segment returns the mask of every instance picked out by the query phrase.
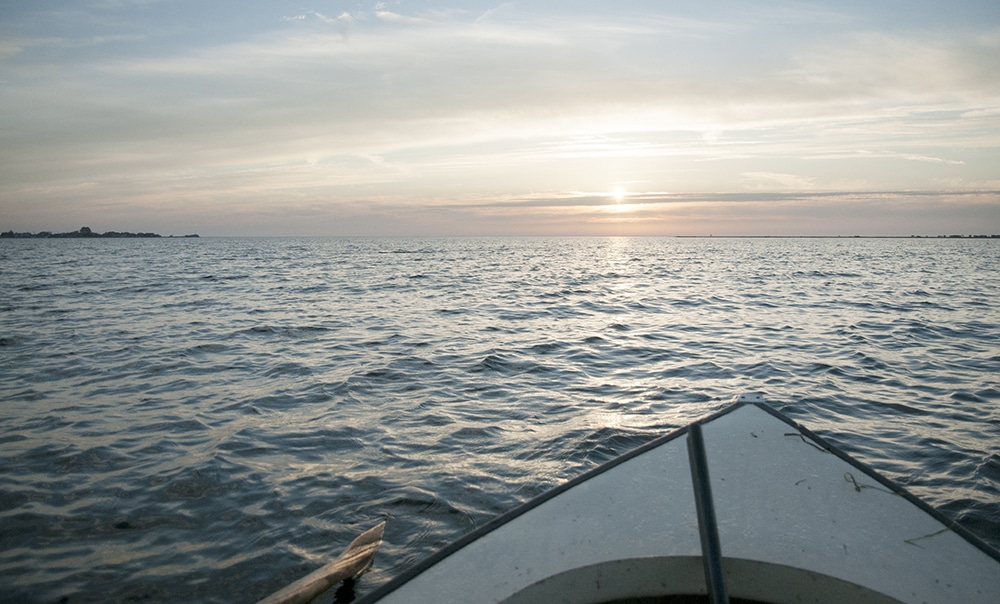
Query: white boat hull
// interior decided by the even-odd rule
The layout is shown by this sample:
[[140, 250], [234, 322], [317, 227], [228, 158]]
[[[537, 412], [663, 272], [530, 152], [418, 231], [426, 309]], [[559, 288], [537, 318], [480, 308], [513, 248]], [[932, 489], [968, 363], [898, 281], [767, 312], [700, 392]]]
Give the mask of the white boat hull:
[[[705, 443], [726, 588], [731, 598], [770, 602], [1000, 602], [1000, 555], [902, 490], [762, 404], [739, 404], [699, 423]], [[544, 602], [594, 603], [708, 592], [687, 442], [688, 429], [679, 430], [600, 468], [492, 522], [375, 592], [365, 600], [391, 604], [502, 602], [509, 604]]]

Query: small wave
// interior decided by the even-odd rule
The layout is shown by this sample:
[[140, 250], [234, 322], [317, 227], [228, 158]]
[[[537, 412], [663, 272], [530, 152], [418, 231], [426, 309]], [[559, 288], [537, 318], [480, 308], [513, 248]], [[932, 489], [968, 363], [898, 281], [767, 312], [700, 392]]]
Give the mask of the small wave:
[[312, 338], [320, 336], [329, 333], [332, 329], [321, 326], [296, 326], [288, 327], [284, 326], [260, 325], [238, 331], [236, 335], [261, 336], [277, 336], [283, 338], [295, 339]]
[[311, 367], [295, 362], [283, 362], [276, 366], [269, 369], [264, 373], [265, 377], [271, 378], [288, 376], [297, 377], [305, 377], [315, 373]]
[[975, 393], [962, 390], [963, 391], [954, 391], [949, 396], [950, 399], [958, 402], [965, 403], [983, 404], [987, 401]]
[[714, 362], [708, 361], [700, 361], [702, 362], [686, 363], [666, 369], [662, 374], [663, 377], [685, 377], [691, 379], [703, 380], [710, 379], [727, 379], [735, 377], [732, 369], [724, 367]]
[[442, 442], [445, 446], [455, 446], [462, 448], [467, 445], [476, 445], [495, 441], [499, 432], [498, 428], [491, 426], [479, 427], [465, 426], [447, 435]]
[[314, 461], [325, 458], [332, 453], [358, 451], [365, 447], [368, 439], [371, 435], [368, 430], [349, 426], [333, 428], [319, 428], [311, 430], [286, 431], [279, 434], [262, 433], [246, 434], [245, 437], [254, 436], [261, 442], [266, 443], [278, 448], [287, 455], [293, 456], [297, 459]]
[[567, 434], [566, 438], [577, 442], [571, 454], [571, 459], [584, 461], [587, 465], [598, 465], [609, 461], [628, 451], [636, 448], [651, 439], [648, 435], [633, 433], [614, 428], [604, 427], [582, 435]]
[[67, 456], [60, 460], [55, 462], [63, 472], [76, 473], [83, 473], [107, 471], [111, 471], [124, 465], [131, 461], [129, 457], [121, 454], [106, 446], [90, 448]]
[[1000, 454], [992, 454], [985, 459], [976, 467], [976, 476], [982, 479], [988, 480], [994, 483], [1000, 490]]
[[225, 352], [230, 348], [223, 344], [201, 344], [187, 349], [187, 353], [196, 355], [205, 354], [215, 354]]
[[223, 496], [239, 487], [239, 479], [229, 476], [217, 464], [211, 463], [195, 467], [185, 467], [167, 474], [159, 474], [148, 481], [149, 495], [153, 501], [164, 502], [186, 501], [209, 498], [217, 498]]
[[245, 280], [251, 278], [251, 274], [238, 274], [217, 276], [213, 274], [208, 274], [200, 277], [201, 281], [209, 282], [216, 283], [214, 282], [235, 281]]
[[532, 345], [529, 350], [535, 353], [544, 354], [551, 354], [566, 349], [566, 344], [559, 342], [545, 342]]
[[517, 356], [499, 353], [495, 353], [487, 356], [471, 368], [472, 373], [483, 372], [488, 372], [506, 375], [533, 374], [547, 373], [555, 371], [555, 367], [551, 366], [533, 358], [524, 358]]
[[168, 420], [137, 426], [133, 429], [139, 433], [162, 434], [182, 434], [204, 432], [211, 431], [211, 427], [199, 419], [175, 417]]

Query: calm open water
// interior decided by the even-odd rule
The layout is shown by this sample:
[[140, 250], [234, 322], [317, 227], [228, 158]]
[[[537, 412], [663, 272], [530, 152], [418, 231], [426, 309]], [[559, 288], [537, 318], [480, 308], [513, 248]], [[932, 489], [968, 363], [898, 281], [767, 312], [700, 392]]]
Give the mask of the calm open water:
[[356, 591], [363, 594], [445, 543], [543, 491], [662, 433], [721, 408], [739, 391], [763, 391], [773, 405], [901, 483], [994, 545], [1000, 547], [1000, 241], [961, 239], [505, 239], [453, 238], [1, 240], [0, 255], [0, 578], [5, 602], [106, 602], [111, 601], [252, 602], [334, 558], [358, 532], [387, 519], [386, 542]]

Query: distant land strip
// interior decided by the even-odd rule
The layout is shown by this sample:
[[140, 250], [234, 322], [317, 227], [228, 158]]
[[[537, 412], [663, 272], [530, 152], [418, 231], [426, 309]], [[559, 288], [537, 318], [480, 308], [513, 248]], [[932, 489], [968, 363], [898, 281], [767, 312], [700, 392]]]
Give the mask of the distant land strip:
[[957, 234], [949, 235], [677, 235], [676, 238], [711, 238], [722, 239], [726, 238], [743, 239], [930, 239], [934, 238], [939, 239], [947, 238], [952, 239], [1000, 239], [1000, 234], [973, 234], [969, 235]]
[[[24, 232], [20, 233], [16, 233], [12, 230], [0, 233], [0, 238], [162, 238], [160, 234], [148, 232], [142, 232], [138, 233], [110, 231], [102, 233], [95, 232], [89, 227], [83, 227], [77, 231], [61, 233], [56, 233], [45, 231], [34, 233]], [[198, 238], [199, 234], [191, 234], [182, 236], [185, 238]], [[170, 238], [175, 237], [171, 234]]]

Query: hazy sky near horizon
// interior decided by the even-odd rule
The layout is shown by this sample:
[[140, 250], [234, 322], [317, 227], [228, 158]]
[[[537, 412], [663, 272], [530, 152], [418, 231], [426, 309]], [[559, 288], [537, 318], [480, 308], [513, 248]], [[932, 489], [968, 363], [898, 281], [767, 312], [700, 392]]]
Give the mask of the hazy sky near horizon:
[[441, 0], [362, 2], [313, 1], [89, 0], [30, 2], [0, 0], [0, 229], [20, 231], [93, 229], [212, 235], [510, 234], [515, 235], [681, 235], [690, 234], [919, 235], [1000, 233], [1000, 1], [794, 1], [539, 1], [495, 2]]

